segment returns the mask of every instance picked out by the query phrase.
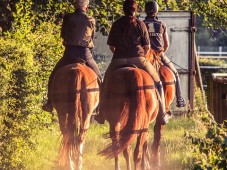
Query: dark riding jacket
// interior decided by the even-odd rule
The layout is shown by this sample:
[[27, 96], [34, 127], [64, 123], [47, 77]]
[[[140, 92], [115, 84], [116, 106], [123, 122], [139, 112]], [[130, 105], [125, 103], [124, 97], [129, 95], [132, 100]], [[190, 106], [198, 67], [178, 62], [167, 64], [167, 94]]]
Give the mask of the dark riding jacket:
[[63, 20], [63, 23], [61, 32], [61, 36], [63, 39], [63, 45], [68, 46], [76, 46], [88, 48], [93, 48], [94, 46], [93, 40], [95, 32], [95, 28], [96, 24], [95, 23], [95, 19], [92, 17], [87, 15], [86, 13], [79, 9], [78, 9], [73, 13], [66, 14]]
[[151, 16], [153, 17], [149, 17], [147, 16], [144, 21], [145, 25], [146, 24], [149, 34], [151, 46], [151, 49], [157, 51], [155, 52], [160, 52], [164, 50], [163, 43], [163, 35], [166, 31], [167, 28], [165, 24], [157, 19], [157, 17]]
[[114, 22], [111, 28], [108, 38], [107, 44], [115, 47], [115, 51], [113, 57], [114, 58], [125, 58], [140, 57], [144, 57], [144, 49], [143, 47], [150, 44], [149, 39], [149, 37], [146, 26], [143, 22], [135, 18], [136, 22], [136, 26], [132, 28], [130, 36], [125, 36], [124, 33], [125, 27], [127, 27], [127, 24], [124, 24], [127, 22], [128, 18], [127, 17], [129, 16], [124, 16]]

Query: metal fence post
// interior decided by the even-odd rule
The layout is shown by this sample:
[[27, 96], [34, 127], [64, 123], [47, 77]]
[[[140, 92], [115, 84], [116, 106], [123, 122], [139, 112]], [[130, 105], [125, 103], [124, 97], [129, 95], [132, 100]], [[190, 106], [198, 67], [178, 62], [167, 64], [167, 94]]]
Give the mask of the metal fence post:
[[222, 56], [222, 46], [219, 46], [219, 56]]

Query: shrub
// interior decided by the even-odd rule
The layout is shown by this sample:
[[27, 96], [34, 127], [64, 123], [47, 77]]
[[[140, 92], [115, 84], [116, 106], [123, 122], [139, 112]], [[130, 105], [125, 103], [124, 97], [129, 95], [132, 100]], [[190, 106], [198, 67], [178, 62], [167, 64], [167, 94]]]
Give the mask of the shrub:
[[37, 24], [38, 17], [30, 11], [32, 3], [28, 0], [19, 2], [16, 6], [17, 8], [15, 21], [13, 24], [13, 29], [9, 32], [5, 33], [5, 35], [0, 37], [0, 84], [1, 90], [0, 115], [0, 126], [1, 130], [0, 137], [0, 165], [1, 169], [26, 169], [26, 162], [29, 158], [30, 154], [36, 150], [40, 139], [35, 137], [42, 131], [52, 131], [56, 123], [52, 123], [52, 115], [44, 112], [40, 109], [43, 102], [46, 91], [47, 79], [53, 67], [62, 54], [63, 51], [62, 42], [60, 38], [60, 26], [54, 23], [55, 19], [53, 15], [48, 21], [41, 21]]
[[190, 140], [192, 141], [193, 149], [194, 149], [193, 154], [193, 159], [190, 164], [193, 164], [193, 169], [222, 169], [224, 170], [227, 166], [226, 158], [227, 156], [227, 128], [223, 125], [217, 124], [214, 119], [213, 117], [207, 109], [206, 106], [206, 101], [203, 97], [202, 93], [197, 90], [196, 103], [196, 109], [193, 115], [195, 119], [197, 129], [194, 130], [189, 133], [187, 133], [186, 137]]

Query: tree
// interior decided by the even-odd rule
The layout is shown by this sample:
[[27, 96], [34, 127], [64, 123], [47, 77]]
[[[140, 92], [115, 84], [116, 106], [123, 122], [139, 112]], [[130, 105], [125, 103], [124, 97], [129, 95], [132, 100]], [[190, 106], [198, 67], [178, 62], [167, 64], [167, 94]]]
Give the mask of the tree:
[[[156, 0], [159, 5], [161, 10], [190, 10], [194, 12], [197, 16], [203, 16], [205, 26], [214, 28], [227, 27], [227, 0]], [[122, 15], [122, 5], [125, 0], [91, 0], [90, 7], [90, 14], [94, 16], [97, 20], [98, 30], [101, 30], [104, 34], [108, 33], [111, 23]], [[58, 16], [56, 19], [61, 20], [64, 13], [72, 11], [72, 4], [73, 0], [54, 0], [50, 1], [42, 0], [32, 0], [33, 3], [32, 8], [33, 11], [40, 14], [48, 10], [48, 14], [50, 15], [58, 13]], [[0, 14], [1, 18], [0, 25], [0, 30], [2, 29], [3, 31], [7, 30], [11, 28], [11, 24], [14, 19], [13, 13], [15, 13], [16, 7], [19, 0], [1, 0], [0, 3], [1, 8], [0, 9]], [[145, 3], [149, 0], [142, 1], [138, 1], [139, 7], [139, 12], [143, 11]]]

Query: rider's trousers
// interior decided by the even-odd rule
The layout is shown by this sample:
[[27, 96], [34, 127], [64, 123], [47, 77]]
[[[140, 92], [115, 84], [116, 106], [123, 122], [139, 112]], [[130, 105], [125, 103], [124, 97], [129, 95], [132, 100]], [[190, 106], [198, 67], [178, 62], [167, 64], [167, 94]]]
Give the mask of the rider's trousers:
[[49, 103], [50, 101], [50, 94], [52, 82], [55, 75], [56, 71], [62, 67], [71, 64], [79, 62], [78, 61], [83, 62], [95, 72], [99, 78], [100, 80], [101, 78], [101, 74], [97, 65], [92, 56], [91, 50], [88, 48], [72, 46], [66, 46], [63, 57], [58, 61], [54, 68], [49, 77], [48, 86], [48, 93], [47, 95]]
[[139, 68], [145, 70], [153, 79], [156, 83], [161, 81], [158, 74], [152, 64], [144, 57], [134, 57], [132, 58], [128, 58], [112, 59], [112, 60], [105, 73], [104, 80], [108, 80], [109, 76], [110, 76], [111, 72], [121, 67], [127, 66], [131, 66], [134, 65]]
[[161, 57], [161, 62], [166, 66], [172, 70], [174, 74], [178, 74], [176, 69], [173, 64], [167, 56], [163, 53], [162, 53], [160, 57]]
[[176, 79], [176, 95], [177, 99], [181, 99], [181, 85], [179, 76], [177, 71], [173, 64], [169, 59], [163, 52], [160, 57], [161, 57], [161, 60], [163, 64], [172, 70], [175, 75]]
[[152, 77], [155, 82], [155, 85], [159, 87], [159, 91], [161, 99], [161, 101], [160, 101], [163, 113], [161, 114], [164, 114], [165, 110], [165, 104], [163, 88], [162, 88], [160, 79], [158, 74], [156, 70], [150, 62], [144, 57], [135, 57], [131, 58], [127, 58], [113, 59], [112, 60], [109, 66], [106, 71], [104, 78], [103, 86], [105, 91], [106, 89], [107, 82], [112, 71], [116, 70], [116, 69], [121, 67], [134, 65], [139, 68], [144, 70]]

